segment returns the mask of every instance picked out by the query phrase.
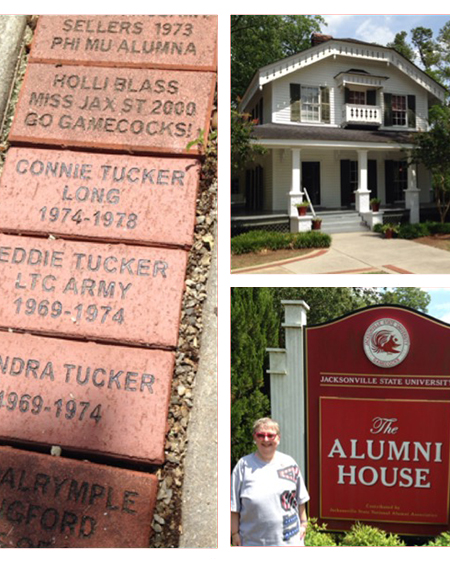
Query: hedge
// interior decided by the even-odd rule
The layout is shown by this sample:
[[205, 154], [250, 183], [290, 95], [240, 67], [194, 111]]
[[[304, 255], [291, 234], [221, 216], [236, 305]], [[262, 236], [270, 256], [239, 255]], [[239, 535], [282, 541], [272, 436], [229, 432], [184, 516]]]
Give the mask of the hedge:
[[255, 230], [236, 236], [231, 239], [231, 250], [232, 254], [237, 255], [264, 250], [295, 249], [322, 248], [328, 248], [331, 244], [331, 238], [328, 234], [317, 231], [310, 231], [303, 233], [284, 233]]
[[[406, 545], [399, 535], [395, 534], [389, 534], [377, 528], [359, 523], [354, 524], [349, 532], [341, 533], [331, 533], [326, 531], [326, 525], [319, 526], [316, 519], [309, 520], [305, 542], [305, 546], [329, 547], [334, 546], [395, 546], [402, 547]], [[423, 547], [444, 546], [450, 546], [450, 533], [445, 532], [440, 535], [429, 540], [422, 538], [424, 543], [416, 544]], [[420, 542], [420, 537], [415, 540]]]
[[[429, 222], [412, 224], [406, 223], [399, 225], [397, 236], [398, 238], [407, 239], [411, 239], [439, 234], [450, 234], [450, 223], [443, 223], [428, 221]], [[374, 226], [373, 231], [381, 234], [383, 226], [384, 225], [378, 224]]]

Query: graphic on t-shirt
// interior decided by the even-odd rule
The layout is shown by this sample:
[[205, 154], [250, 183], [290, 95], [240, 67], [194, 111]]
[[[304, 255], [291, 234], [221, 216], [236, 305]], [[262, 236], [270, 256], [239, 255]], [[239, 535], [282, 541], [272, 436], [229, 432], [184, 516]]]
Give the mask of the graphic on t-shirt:
[[283, 540], [286, 541], [295, 535], [299, 532], [299, 521], [298, 517], [296, 513], [291, 515], [287, 515], [283, 517]]
[[297, 480], [299, 473], [299, 468], [300, 467], [292, 465], [294, 466], [289, 466], [285, 468], [280, 469], [277, 471], [279, 478], [284, 479], [286, 479], [295, 483], [297, 482]]
[[287, 490], [282, 493], [281, 497], [281, 504], [282, 508], [286, 511], [288, 511], [292, 508], [297, 510], [297, 506], [296, 491], [294, 490]]

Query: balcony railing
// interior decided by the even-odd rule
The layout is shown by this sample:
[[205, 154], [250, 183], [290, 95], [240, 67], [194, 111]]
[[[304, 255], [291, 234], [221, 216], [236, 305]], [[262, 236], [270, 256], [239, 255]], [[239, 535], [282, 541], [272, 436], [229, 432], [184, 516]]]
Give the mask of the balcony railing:
[[382, 125], [382, 116], [381, 107], [377, 106], [370, 106], [351, 104], [345, 104], [343, 108], [343, 120], [344, 124], [357, 124]]

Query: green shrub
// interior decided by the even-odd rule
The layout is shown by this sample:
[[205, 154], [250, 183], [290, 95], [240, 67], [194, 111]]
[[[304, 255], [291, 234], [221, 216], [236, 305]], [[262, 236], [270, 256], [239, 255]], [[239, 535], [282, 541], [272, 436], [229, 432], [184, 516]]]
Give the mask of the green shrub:
[[292, 244], [293, 248], [299, 249], [304, 248], [328, 248], [331, 244], [331, 239], [330, 235], [316, 231], [309, 231], [304, 233], [298, 233], [291, 235], [292, 239]]
[[430, 234], [434, 235], [435, 234], [450, 234], [450, 223], [430, 222], [432, 221], [425, 223], [428, 229]]
[[387, 534], [386, 532], [370, 526], [357, 523], [352, 528], [350, 532], [346, 533], [342, 542], [341, 546], [405, 546], [405, 544], [396, 534]]
[[232, 238], [231, 241], [231, 249], [233, 254], [243, 254], [251, 252], [257, 252], [263, 249], [268, 249], [275, 250], [281, 248], [286, 248], [289, 244], [289, 234], [284, 233], [261, 231], [256, 230], [247, 232]]
[[450, 546], [450, 533], [446, 532], [445, 532], [438, 536], [434, 539], [435, 540], [429, 542], [426, 546]]
[[413, 224], [405, 223], [400, 226], [398, 233], [398, 238], [408, 239], [412, 239], [431, 235], [430, 234], [429, 226], [425, 223], [421, 223]]
[[310, 519], [308, 525], [307, 531], [305, 539], [305, 546], [337, 546], [337, 545], [333, 538], [333, 535], [325, 532], [326, 528], [326, 525], [320, 526], [317, 523], [317, 519]]
[[264, 249], [273, 250], [293, 248], [297, 249], [308, 248], [320, 248], [329, 247], [331, 243], [331, 238], [328, 234], [315, 231], [311, 231], [303, 233], [284, 233], [255, 230], [236, 236], [231, 239], [231, 248], [232, 254], [237, 255], [253, 252], [257, 252]]
[[373, 226], [373, 232], [380, 233], [384, 232], [383, 231], [383, 225], [382, 223], [378, 223]]

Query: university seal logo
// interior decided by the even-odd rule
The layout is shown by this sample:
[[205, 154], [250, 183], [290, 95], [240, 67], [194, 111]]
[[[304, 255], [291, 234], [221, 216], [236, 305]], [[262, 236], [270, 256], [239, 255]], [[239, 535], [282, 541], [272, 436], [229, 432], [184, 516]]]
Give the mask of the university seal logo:
[[404, 360], [408, 353], [410, 348], [410, 341], [408, 333], [406, 329], [400, 322], [393, 319], [385, 318], [374, 322], [368, 328], [365, 333], [363, 343], [365, 354], [372, 363], [383, 368], [391, 368], [399, 364]]

